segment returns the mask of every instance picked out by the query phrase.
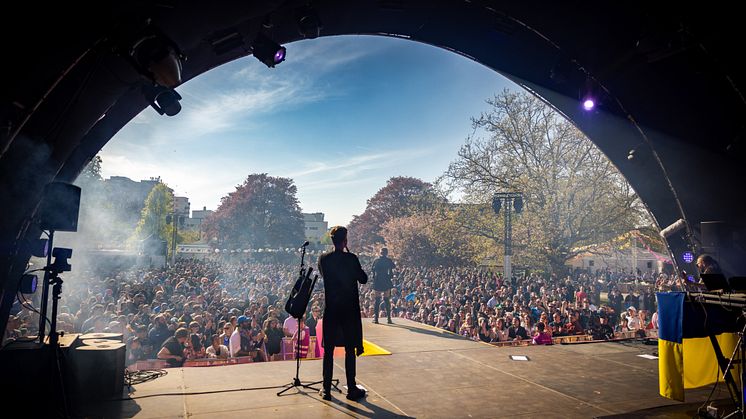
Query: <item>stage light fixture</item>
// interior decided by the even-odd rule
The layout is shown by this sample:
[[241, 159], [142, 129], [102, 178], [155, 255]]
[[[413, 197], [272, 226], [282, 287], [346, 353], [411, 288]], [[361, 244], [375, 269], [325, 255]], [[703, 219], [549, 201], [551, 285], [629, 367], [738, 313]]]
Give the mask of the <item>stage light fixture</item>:
[[29, 252], [32, 256], [42, 258], [46, 257], [49, 249], [49, 240], [45, 238], [41, 238], [37, 239], [32, 239], [25, 241], [22, 246], [23, 250]]
[[297, 22], [299, 34], [308, 39], [313, 39], [319, 37], [320, 33], [323, 28], [323, 25], [316, 11], [311, 7], [304, 7], [297, 14]]
[[494, 197], [492, 201], [492, 207], [495, 214], [499, 214], [501, 207], [502, 203], [502, 199], [497, 197]]
[[594, 109], [596, 104], [594, 100], [591, 98], [589, 97], [583, 100], [583, 109], [587, 111], [590, 111]]
[[179, 102], [182, 98], [174, 89], [161, 86], [149, 86], [144, 89], [144, 94], [151, 106], [161, 115], [174, 116], [180, 112], [182, 108]]
[[276, 64], [278, 64], [285, 60], [286, 56], [286, 48], [278, 44], [263, 34], [259, 33], [252, 44], [252, 52], [255, 57], [270, 68], [274, 68]]
[[513, 205], [516, 213], [521, 213], [523, 208], [523, 202], [522, 197], [518, 196], [520, 197], [515, 198], [513, 202]]
[[38, 283], [38, 277], [33, 274], [24, 274], [20, 282], [18, 291], [23, 294], [33, 294], [36, 292]]
[[694, 259], [694, 256], [692, 252], [691, 251], [687, 251], [682, 254], [682, 260], [686, 263], [692, 263]]
[[159, 31], [152, 27], [148, 27], [145, 32], [144, 35], [133, 44], [129, 51], [129, 56], [134, 65], [140, 73], [155, 83], [162, 86], [173, 88], [181, 84], [181, 74], [183, 62], [186, 58], [175, 43]]

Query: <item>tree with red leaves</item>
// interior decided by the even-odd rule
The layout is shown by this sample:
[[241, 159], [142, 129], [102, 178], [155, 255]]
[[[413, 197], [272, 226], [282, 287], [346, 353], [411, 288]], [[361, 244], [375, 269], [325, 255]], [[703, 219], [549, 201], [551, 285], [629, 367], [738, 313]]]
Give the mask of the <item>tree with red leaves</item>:
[[362, 214], [354, 216], [348, 227], [350, 234], [350, 243], [351, 249], [361, 249], [372, 252], [377, 245], [381, 246], [385, 242], [381, 232], [384, 224], [391, 219], [409, 216], [418, 213], [422, 213], [431, 210], [436, 199], [432, 185], [419, 179], [411, 177], [393, 177], [388, 180], [386, 185], [367, 201], [367, 207]]
[[267, 174], [251, 174], [235, 191], [222, 198], [220, 207], [203, 223], [208, 242], [220, 248], [237, 249], [247, 249], [296, 247], [304, 240], [304, 223], [296, 195], [297, 189], [292, 179], [268, 176]]

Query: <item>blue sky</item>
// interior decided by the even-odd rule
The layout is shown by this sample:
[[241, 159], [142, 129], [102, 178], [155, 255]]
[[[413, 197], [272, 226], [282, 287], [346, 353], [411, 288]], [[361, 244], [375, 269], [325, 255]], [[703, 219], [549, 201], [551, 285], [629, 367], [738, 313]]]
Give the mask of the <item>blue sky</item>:
[[353, 216], [364, 211], [367, 200], [393, 176], [412, 176], [431, 182], [443, 173], [472, 129], [469, 118], [489, 109], [484, 100], [505, 88], [518, 89], [515, 85], [488, 68], [451, 52], [430, 46], [400, 39], [368, 36], [343, 36], [297, 42], [287, 45], [287, 60], [271, 70], [251, 56], [226, 64], [188, 82], [177, 89], [182, 96], [182, 111], [174, 117], [161, 116], [148, 107], [114, 136], [101, 152], [104, 176], [126, 176], [136, 180], [159, 176], [179, 195], [189, 197], [192, 209], [217, 209], [221, 197], [227, 195], [252, 172], [293, 178], [298, 188], [298, 196], [303, 212], [324, 212], [331, 225], [348, 223]]

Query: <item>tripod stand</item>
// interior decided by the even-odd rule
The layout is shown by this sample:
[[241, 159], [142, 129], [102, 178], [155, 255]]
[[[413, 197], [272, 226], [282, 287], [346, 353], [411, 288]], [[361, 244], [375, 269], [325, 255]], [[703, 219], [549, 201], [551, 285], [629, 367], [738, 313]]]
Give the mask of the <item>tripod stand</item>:
[[[306, 241], [302, 246], [301, 264], [299, 277], [292, 291], [285, 308], [292, 317], [296, 318], [298, 323], [295, 348], [296, 370], [296, 374], [292, 381], [284, 386], [284, 389], [277, 393], [277, 397], [281, 395], [292, 388], [304, 387], [317, 391], [321, 390], [313, 386], [323, 382], [321, 380], [304, 384], [299, 377], [300, 361], [301, 359], [300, 354], [301, 328], [307, 307], [309, 299], [319, 275], [314, 276], [313, 280], [310, 278], [313, 268], [305, 268], [304, 261], [306, 246], [310, 243]], [[332, 381], [333, 387], [339, 391], [338, 385], [339, 379]]]
[[[53, 368], [55, 369], [54, 374], [59, 380], [60, 399], [65, 417], [69, 417], [69, 401], [66, 393], [61, 362], [62, 354], [62, 350], [59, 344], [59, 335], [57, 331], [57, 324], [58, 302], [61, 297], [61, 292], [63, 281], [58, 274], [72, 270], [71, 266], [66, 260], [72, 256], [72, 250], [64, 248], [54, 248], [51, 255], [55, 258], [54, 263], [48, 264], [44, 269], [48, 284], [53, 286], [52, 293], [52, 307], [51, 320], [49, 334], [49, 347], [54, 353], [54, 359]], [[40, 330], [40, 337], [43, 335]]]

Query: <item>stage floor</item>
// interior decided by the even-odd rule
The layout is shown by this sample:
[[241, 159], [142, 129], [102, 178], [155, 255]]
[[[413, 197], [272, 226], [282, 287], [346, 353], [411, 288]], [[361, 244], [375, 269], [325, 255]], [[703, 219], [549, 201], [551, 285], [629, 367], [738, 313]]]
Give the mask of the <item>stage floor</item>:
[[[151, 418], [172, 417], [285, 417], [289, 418], [336, 417], [432, 417], [442, 418], [469, 417], [596, 417], [628, 414], [645, 409], [668, 406], [638, 417], [691, 417], [691, 407], [658, 396], [657, 360], [645, 359], [637, 355], [654, 353], [658, 347], [640, 344], [606, 343], [520, 347], [496, 347], [472, 341], [411, 321], [396, 319], [394, 325], [373, 325], [369, 319], [364, 319], [364, 337], [389, 351], [391, 355], [359, 357], [357, 361], [357, 381], [369, 391], [368, 397], [360, 402], [349, 402], [343, 394], [334, 392], [332, 402], [323, 401], [315, 391], [292, 389], [279, 398], [276, 394], [281, 388], [249, 390], [258, 387], [279, 387], [292, 381], [295, 374], [295, 362], [289, 361], [200, 368], [169, 369], [166, 376], [133, 387], [132, 400], [109, 402], [87, 410], [86, 416]], [[300, 377], [303, 382], [321, 380], [321, 360], [302, 361]], [[687, 402], [703, 402], [709, 394], [709, 388], [686, 392]], [[344, 384], [343, 358], [335, 358], [335, 377], [341, 378], [340, 387]], [[526, 355], [530, 361], [512, 361], [509, 355]], [[727, 397], [724, 385], [719, 385], [715, 397]]]

